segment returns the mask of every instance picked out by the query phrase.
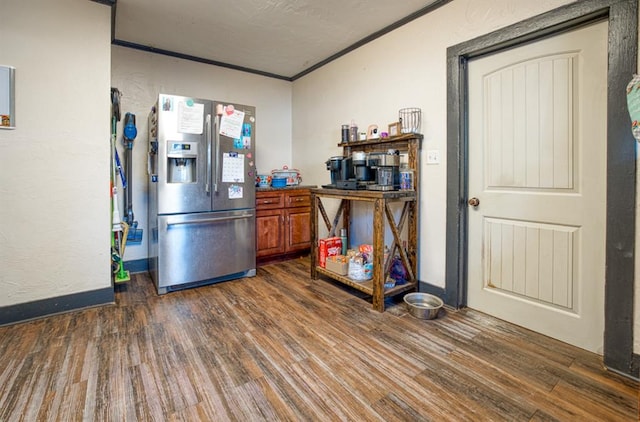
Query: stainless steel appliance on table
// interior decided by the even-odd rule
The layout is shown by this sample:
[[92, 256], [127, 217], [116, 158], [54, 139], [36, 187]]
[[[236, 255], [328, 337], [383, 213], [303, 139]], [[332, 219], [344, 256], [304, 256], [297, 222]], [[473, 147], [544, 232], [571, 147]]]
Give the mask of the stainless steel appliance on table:
[[149, 196], [149, 271], [160, 295], [177, 289], [256, 275], [255, 238], [255, 108], [247, 106], [188, 97], [160, 94], [149, 116], [149, 171], [150, 175]]
[[383, 152], [372, 152], [366, 153], [362, 151], [354, 151], [351, 156], [335, 156], [330, 158], [325, 162], [327, 170], [330, 170], [331, 184], [321, 186], [327, 188], [351, 190], [363, 189], [384, 191], [389, 190], [396, 190], [400, 188], [400, 160], [399, 151], [390, 149]]

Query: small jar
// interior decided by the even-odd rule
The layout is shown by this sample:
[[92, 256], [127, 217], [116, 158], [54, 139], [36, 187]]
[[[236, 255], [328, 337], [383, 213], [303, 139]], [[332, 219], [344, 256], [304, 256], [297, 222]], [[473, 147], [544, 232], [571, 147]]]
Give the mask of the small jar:
[[350, 125], [349, 141], [352, 142], [357, 142], [358, 140], [358, 128], [355, 122], [353, 120]]

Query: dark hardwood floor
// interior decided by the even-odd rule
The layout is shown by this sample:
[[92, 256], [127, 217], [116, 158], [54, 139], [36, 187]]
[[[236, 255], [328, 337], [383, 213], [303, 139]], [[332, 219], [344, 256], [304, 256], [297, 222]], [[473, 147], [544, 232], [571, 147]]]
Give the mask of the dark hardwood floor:
[[310, 280], [308, 259], [297, 259], [260, 268], [256, 277], [156, 296], [149, 276], [137, 273], [127, 285], [117, 286], [117, 305], [94, 308], [0, 328], [0, 421], [136, 421], [156, 420], [213, 421], [299, 420], [316, 421], [350, 420], [355, 421], [473, 421], [496, 420], [521, 421], [638, 421], [638, 383], [605, 370], [600, 357], [471, 310], [443, 311], [435, 321], [418, 320], [406, 313], [403, 303], [391, 304], [385, 313], [374, 312], [365, 298], [328, 280]]

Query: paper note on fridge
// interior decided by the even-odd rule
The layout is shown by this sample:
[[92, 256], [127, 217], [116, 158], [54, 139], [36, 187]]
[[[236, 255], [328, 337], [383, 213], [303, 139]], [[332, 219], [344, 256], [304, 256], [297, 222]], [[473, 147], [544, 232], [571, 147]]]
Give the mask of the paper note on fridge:
[[179, 102], [178, 107], [178, 132], [192, 134], [202, 134], [203, 130], [204, 112], [204, 104], [192, 103], [188, 104], [184, 102]]
[[220, 129], [219, 131], [220, 135], [226, 136], [235, 139], [240, 139], [242, 132], [242, 128], [245, 112], [234, 109], [230, 114], [226, 112], [222, 114], [220, 125]]
[[230, 185], [228, 191], [229, 199], [242, 199], [243, 197], [243, 187], [238, 185]]
[[222, 182], [231, 183], [244, 183], [244, 154], [230, 153], [223, 153]]

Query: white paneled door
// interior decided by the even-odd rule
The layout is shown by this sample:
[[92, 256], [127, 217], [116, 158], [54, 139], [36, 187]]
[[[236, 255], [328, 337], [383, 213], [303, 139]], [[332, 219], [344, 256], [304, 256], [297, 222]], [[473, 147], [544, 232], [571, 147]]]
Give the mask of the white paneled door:
[[607, 22], [602, 22], [563, 34], [469, 61], [469, 185], [468, 306], [549, 336], [594, 352], [602, 353], [604, 322], [606, 140]]

